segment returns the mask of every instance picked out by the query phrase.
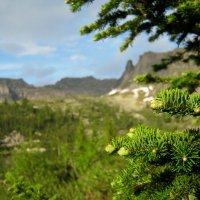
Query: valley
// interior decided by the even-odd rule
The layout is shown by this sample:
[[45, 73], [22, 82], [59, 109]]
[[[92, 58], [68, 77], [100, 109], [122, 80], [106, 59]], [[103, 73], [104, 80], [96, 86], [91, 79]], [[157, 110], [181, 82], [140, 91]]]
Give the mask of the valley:
[[[143, 125], [153, 128], [170, 131], [198, 128], [199, 118], [194, 119], [191, 117], [173, 117], [167, 114], [159, 114], [154, 112], [149, 106], [153, 96], [162, 87], [158, 84], [142, 85], [136, 85], [133, 81], [133, 77], [147, 71], [143, 71], [143, 65], [147, 69], [148, 62], [152, 64], [152, 53], [147, 53], [141, 57], [137, 65], [133, 66], [132, 62], [128, 61], [125, 71], [120, 79], [98, 80], [93, 77], [79, 78], [65, 78], [55, 84], [37, 88], [28, 84], [22, 80], [4, 79], [0, 79], [0, 95], [1, 99], [0, 108], [0, 160], [1, 164], [0, 175], [0, 182], [2, 186], [0, 189], [0, 200], [10, 200], [11, 198], [23, 200], [29, 199], [46, 200], [108, 200], [112, 198], [113, 191], [111, 182], [116, 175], [127, 164], [124, 160], [112, 155], [107, 155], [105, 151], [105, 146], [116, 136], [123, 136], [128, 132], [130, 128]], [[163, 54], [158, 54], [157, 59], [154, 59], [154, 64], [162, 59]], [[163, 75], [169, 74], [169, 71], [163, 71]], [[198, 69], [197, 66], [191, 65], [192, 69]], [[169, 68], [172, 74], [173, 70]]]

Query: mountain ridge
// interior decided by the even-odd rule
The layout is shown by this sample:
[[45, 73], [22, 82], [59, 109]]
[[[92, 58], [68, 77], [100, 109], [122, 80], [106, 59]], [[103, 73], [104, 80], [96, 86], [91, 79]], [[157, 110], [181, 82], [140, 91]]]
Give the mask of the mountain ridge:
[[[18, 79], [0, 78], [0, 99], [13, 99], [15, 100], [23, 98], [34, 99], [62, 98], [64, 98], [70, 95], [100, 96], [109, 93], [113, 89], [118, 88], [116, 89], [133, 88], [138, 87], [133, 81], [134, 77], [140, 74], [147, 73], [155, 73], [152, 66], [156, 64], [161, 64], [162, 60], [174, 55], [181, 50], [176, 48], [175, 50], [167, 52], [158, 53], [152, 52], [147, 52], [141, 55], [137, 64], [133, 66], [132, 60], [128, 60], [124, 71], [122, 75], [119, 79], [98, 79], [92, 76], [80, 77], [67, 77], [63, 78], [55, 83], [55, 84], [38, 87], [32, 85], [27, 83], [22, 79]], [[176, 61], [169, 65], [167, 69], [156, 72], [156, 75], [163, 76], [175, 76], [179, 75], [184, 71], [192, 70], [197, 71], [200, 67], [190, 60], [188, 62]]]
[[17, 100], [23, 98], [34, 99], [57, 98], [62, 98], [66, 97], [70, 95], [78, 95], [95, 96], [99, 96], [103, 95], [107, 93], [112, 89], [116, 87], [117, 87], [118, 79], [96, 79], [95, 77], [91, 76], [86, 76], [88, 77], [76, 78], [66, 77], [56, 82], [55, 84], [38, 87], [32, 85], [27, 83], [22, 79], [2, 78], [0, 78], [0, 99], [10, 99]]

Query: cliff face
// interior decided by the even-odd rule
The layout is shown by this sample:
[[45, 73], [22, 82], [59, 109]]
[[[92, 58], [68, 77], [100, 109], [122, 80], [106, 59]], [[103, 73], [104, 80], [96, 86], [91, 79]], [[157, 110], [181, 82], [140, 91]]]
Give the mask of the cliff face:
[[8, 86], [4, 84], [0, 84], [0, 98], [10, 98], [10, 91], [8, 87], [6, 87]]
[[20, 79], [14, 79], [4, 78], [0, 78], [0, 99], [12, 99], [16, 100], [24, 97], [24, 93], [28, 90], [34, 88], [32, 85], [27, 84], [24, 80]]
[[136, 86], [133, 81], [134, 77], [140, 74], [149, 73], [156, 75], [163, 76], [177, 76], [181, 74], [182, 72], [192, 70], [192, 71], [196, 71], [200, 70], [200, 66], [198, 66], [195, 62], [191, 60], [187, 62], [179, 61], [175, 61], [166, 68], [168, 69], [163, 69], [157, 72], [154, 71], [152, 66], [156, 64], [160, 64], [164, 58], [165, 59], [169, 58], [169, 56], [174, 56], [177, 52], [182, 50], [176, 50], [168, 52], [162, 53], [147, 52], [140, 56], [138, 63], [137, 63], [134, 67], [130, 61], [127, 62], [126, 69], [121, 78], [120, 77], [120, 82], [118, 86], [118, 88], [130, 88], [136, 87]]
[[133, 64], [131, 60], [129, 60], [126, 65], [125, 70], [121, 77], [118, 81], [118, 87], [123, 88], [129, 87], [132, 84], [133, 80], [133, 75], [135, 70], [135, 66]]

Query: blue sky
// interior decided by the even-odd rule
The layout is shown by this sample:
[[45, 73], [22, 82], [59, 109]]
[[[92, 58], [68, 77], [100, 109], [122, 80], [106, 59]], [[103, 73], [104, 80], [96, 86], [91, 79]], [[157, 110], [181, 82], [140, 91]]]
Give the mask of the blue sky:
[[125, 69], [126, 62], [130, 59], [136, 64], [140, 55], [147, 51], [167, 51], [176, 47], [175, 44], [169, 42], [168, 38], [164, 37], [154, 43], [149, 43], [145, 34], [139, 36], [133, 44], [133, 46], [123, 53], [119, 52], [119, 47], [123, 40], [123, 36], [116, 38], [97, 42], [93, 42], [93, 35], [79, 36], [79, 30], [82, 26], [94, 21], [101, 4], [107, 0], [96, 0], [94, 4], [84, 8], [81, 12], [75, 13], [71, 13], [69, 7], [65, 5], [64, 0], [1, 0], [0, 9], [1, 16], [0, 19], [0, 77], [15, 78], [22, 78], [29, 83], [39, 86], [47, 84], [52, 84], [64, 77], [82, 77], [91, 75], [97, 78], [119, 78]]

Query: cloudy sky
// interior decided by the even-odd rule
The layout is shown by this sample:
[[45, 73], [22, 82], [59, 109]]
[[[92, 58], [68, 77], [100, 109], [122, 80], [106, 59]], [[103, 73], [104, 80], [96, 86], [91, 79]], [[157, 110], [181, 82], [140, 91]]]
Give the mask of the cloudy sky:
[[101, 79], [106, 78], [119, 78], [124, 70], [127, 60], [131, 59], [133, 63], [137, 63], [139, 55], [147, 51], [167, 51], [176, 48], [174, 44], [170, 43], [166, 37], [162, 38], [154, 44], [148, 42], [145, 34], [138, 37], [134, 43], [132, 48], [129, 48], [125, 53], [120, 53], [119, 47], [123, 40], [123, 37], [108, 39], [98, 42], [93, 42], [93, 35], [79, 36], [79, 30], [82, 26], [91, 22], [96, 18], [97, 12], [101, 5], [105, 0], [98, 0], [92, 5], [84, 8], [81, 12], [73, 14], [63, 0], [0, 0], [0, 11], [1, 15], [0, 20], [0, 77], [15, 78], [22, 78], [29, 83], [40, 86], [47, 84], [51, 84], [64, 77], [82, 77], [91, 75]]

